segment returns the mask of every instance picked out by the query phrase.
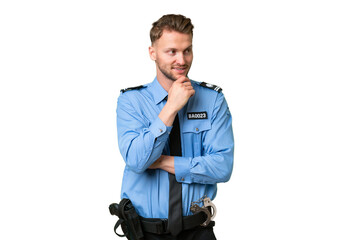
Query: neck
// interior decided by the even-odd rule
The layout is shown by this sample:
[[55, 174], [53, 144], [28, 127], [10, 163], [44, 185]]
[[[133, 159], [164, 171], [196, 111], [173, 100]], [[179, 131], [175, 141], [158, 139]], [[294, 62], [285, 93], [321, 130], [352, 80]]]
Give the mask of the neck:
[[160, 85], [168, 92], [169, 92], [169, 91], [172, 86], [172, 85], [174, 82], [173, 80], [169, 79], [165, 76], [159, 71], [157, 71], [157, 79]]

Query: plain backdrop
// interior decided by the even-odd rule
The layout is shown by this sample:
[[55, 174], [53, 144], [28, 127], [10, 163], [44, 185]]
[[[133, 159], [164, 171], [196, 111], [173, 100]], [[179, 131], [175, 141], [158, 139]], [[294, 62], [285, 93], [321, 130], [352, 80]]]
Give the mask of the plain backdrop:
[[86, 0], [39, 1], [4, 0], [0, 4], [0, 181], [1, 187], [0, 210], [1, 227], [0, 238], [8, 240], [17, 239], [118, 239], [112, 229], [117, 219], [108, 213], [108, 204], [119, 201], [124, 162], [118, 150], [116, 127], [116, 102], [120, 89], [151, 82], [155, 76], [155, 66], [148, 56], [149, 32], [152, 23], [166, 13], [180, 13], [192, 19], [194, 26], [194, 61], [189, 77], [194, 80], [212, 83], [222, 87], [232, 113], [235, 139], [235, 162], [231, 181], [218, 184], [218, 194], [214, 202], [218, 209], [215, 231], [218, 239], [262, 240], [267, 239], [287, 240], [306, 239], [360, 239], [360, 126], [360, 83], [360, 10], [358, 1], [337, 0], [267, 1], [262, 0], [242, 1], [128, 1]]

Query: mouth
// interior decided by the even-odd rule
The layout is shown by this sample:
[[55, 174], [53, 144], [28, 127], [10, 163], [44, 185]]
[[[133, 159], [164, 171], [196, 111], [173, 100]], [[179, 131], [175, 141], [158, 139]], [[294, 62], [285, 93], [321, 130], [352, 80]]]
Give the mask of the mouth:
[[177, 67], [172, 67], [172, 69], [176, 72], [180, 74], [184, 74], [186, 72], [187, 68], [186, 66], [175, 66]]

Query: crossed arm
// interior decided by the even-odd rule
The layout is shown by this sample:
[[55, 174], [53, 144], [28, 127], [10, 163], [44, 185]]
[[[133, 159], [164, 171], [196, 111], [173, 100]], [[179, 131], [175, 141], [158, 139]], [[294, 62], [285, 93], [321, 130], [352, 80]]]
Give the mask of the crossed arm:
[[[172, 85], [168, 93], [168, 100], [158, 117], [167, 126], [172, 126], [174, 120], [176, 115], [181, 108], [188, 102], [189, 98], [195, 94], [195, 90], [193, 88], [189, 79], [185, 77], [182, 77], [175, 81]], [[174, 161], [174, 157], [172, 156], [161, 155], [149, 168], [152, 169], [161, 169], [171, 173], [175, 175]]]

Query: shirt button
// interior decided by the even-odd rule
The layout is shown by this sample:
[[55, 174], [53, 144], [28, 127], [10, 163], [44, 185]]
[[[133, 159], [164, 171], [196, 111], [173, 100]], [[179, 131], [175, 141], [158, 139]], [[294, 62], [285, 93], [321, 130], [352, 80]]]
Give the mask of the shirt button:
[[199, 129], [197, 128], [194, 129], [197, 131], [199, 131]]
[[186, 179], [182, 178], [181, 177], [181, 181], [184, 181]]
[[162, 133], [164, 131], [161, 129], [159, 129], [160, 133]]

